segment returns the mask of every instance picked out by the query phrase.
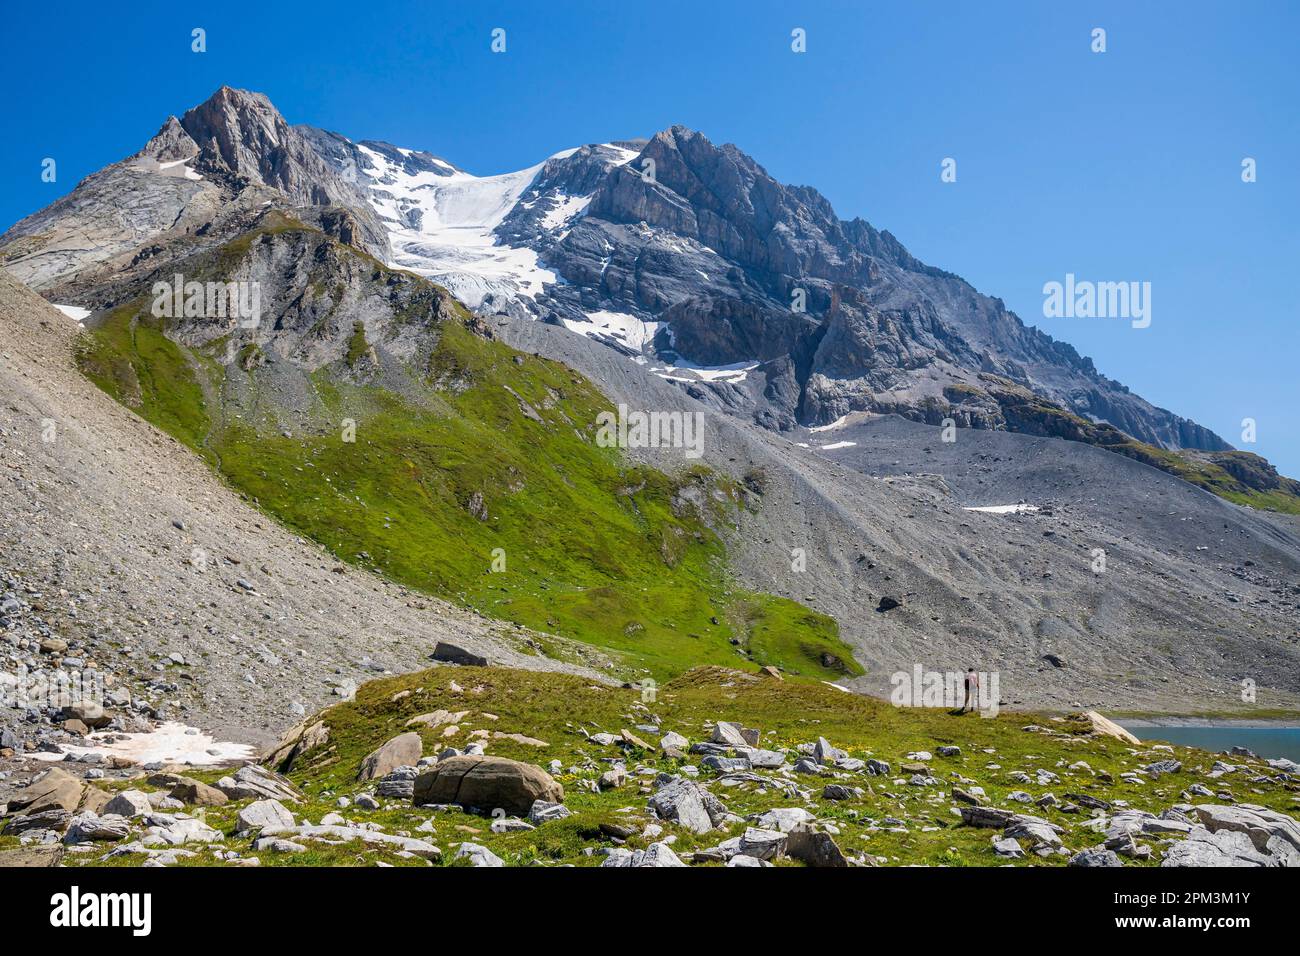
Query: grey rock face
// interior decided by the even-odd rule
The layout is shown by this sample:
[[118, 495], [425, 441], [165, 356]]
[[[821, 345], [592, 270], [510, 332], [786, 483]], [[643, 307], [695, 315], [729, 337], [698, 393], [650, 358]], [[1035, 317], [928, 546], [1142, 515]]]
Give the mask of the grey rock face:
[[[1023, 323], [997, 300], [981, 295], [960, 278], [917, 261], [894, 237], [861, 220], [840, 221], [825, 198], [810, 188], [783, 186], [734, 145], [717, 146], [697, 132], [678, 126], [654, 135], [634, 160], [595, 174], [590, 152], [552, 161], [539, 178], [591, 193], [585, 214], [560, 236], [528, 228], [537, 213], [516, 212], [497, 229], [503, 242], [535, 248], [565, 281], [539, 297], [534, 312], [576, 319], [599, 307], [669, 324], [653, 345], [660, 355], [713, 366], [748, 361], [766, 363], [743, 388], [727, 381], [688, 385], [691, 394], [772, 427], [827, 423], [852, 410], [889, 411], [927, 422], [939, 409], [950, 410], [960, 424], [971, 427], [1007, 427], [994, 404], [954, 400], [944, 387], [972, 385], [980, 372], [998, 374], [1052, 398], [1085, 417], [1103, 419], [1143, 440], [1172, 447], [1223, 449], [1227, 445], [1210, 431], [1153, 406], [1098, 373], [1089, 359]], [[654, 163], [653, 181], [642, 175], [647, 160]]]
[[299, 800], [301, 796], [293, 785], [284, 777], [256, 764], [250, 764], [239, 768], [232, 776], [220, 778], [215, 786], [233, 800], [263, 798], [294, 802]]
[[1186, 839], [1171, 845], [1166, 849], [1161, 867], [1245, 867], [1270, 865], [1270, 858], [1256, 850], [1250, 839], [1243, 833], [1227, 830], [1215, 833], [1201, 827], [1195, 827]]
[[[389, 251], [387, 233], [362, 190], [338, 176], [300, 132], [289, 126], [264, 95], [225, 87], [178, 119], [171, 116], [140, 151], [89, 176], [70, 193], [0, 234], [0, 263], [18, 279], [41, 292], [63, 287], [84, 273], [103, 268], [107, 277], [160, 255], [168, 244], [221, 240], [222, 234], [212, 223], [233, 211], [257, 209], [268, 200], [285, 208], [306, 207], [305, 218], [335, 220], [334, 235], [384, 259]], [[88, 290], [74, 286], [62, 290], [56, 301], [83, 298]], [[351, 225], [336, 225], [341, 216]]]
[[1285, 814], [1260, 806], [1249, 804], [1242, 804], [1234, 806], [1198, 805], [1192, 809], [1202, 823], [1211, 833], [1236, 832], [1246, 835], [1257, 850], [1265, 851], [1271, 839], [1276, 839], [1287, 844], [1295, 850], [1300, 852], [1300, 823]]

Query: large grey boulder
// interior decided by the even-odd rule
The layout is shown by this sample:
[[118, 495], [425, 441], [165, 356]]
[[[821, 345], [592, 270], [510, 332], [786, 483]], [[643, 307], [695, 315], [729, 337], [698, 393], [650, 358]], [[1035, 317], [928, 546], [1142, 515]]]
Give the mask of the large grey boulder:
[[416, 778], [413, 790], [413, 801], [416, 805], [433, 804], [456, 804], [488, 812], [501, 808], [511, 815], [526, 816], [537, 800], [560, 804], [564, 798], [563, 787], [541, 768], [530, 764], [499, 757], [466, 755], [448, 758], [422, 773]]
[[784, 851], [786, 856], [800, 861], [811, 867], [825, 867], [840, 868], [849, 866], [849, 861], [830, 833], [815, 831], [807, 823], [797, 825], [788, 832]]
[[848, 756], [845, 752], [834, 747], [823, 737], [819, 737], [814, 745], [812, 755], [818, 764], [824, 765], [832, 765]]
[[772, 830], [750, 827], [741, 835], [738, 850], [740, 854], [754, 857], [761, 860], [771, 860], [784, 854], [787, 841], [786, 834], [778, 830]]
[[139, 817], [152, 812], [153, 808], [146, 794], [138, 790], [124, 790], [115, 795], [104, 807], [104, 813], [129, 818]]
[[13, 816], [8, 819], [0, 833], [10, 836], [36, 830], [48, 830], [58, 832], [66, 831], [72, 819], [72, 812], [59, 808], [54, 808], [36, 813]]
[[471, 866], [478, 867], [505, 867], [504, 861], [490, 850], [482, 845], [467, 842], [460, 845], [452, 858], [459, 860], [463, 859], [468, 861]]
[[479, 655], [458, 646], [447, 642], [438, 641], [431, 656], [433, 660], [465, 666], [474, 666], [483, 667], [488, 665], [488, 660], [485, 656]]
[[1275, 837], [1300, 853], [1300, 822], [1280, 812], [1252, 804], [1240, 804], [1235, 806], [1195, 805], [1192, 810], [1209, 832], [1233, 831], [1245, 834], [1257, 850], [1264, 852], [1270, 840]]
[[959, 809], [963, 823], [968, 826], [979, 828], [1001, 829], [1006, 827], [1016, 815], [1010, 811], [995, 808], [976, 805], [962, 805]]
[[1214, 832], [1202, 827], [1196, 827], [1185, 840], [1174, 843], [1165, 850], [1161, 867], [1255, 867], [1272, 865], [1270, 858], [1256, 850], [1250, 838], [1242, 832], [1227, 830]]
[[757, 730], [748, 732], [739, 725], [731, 722], [719, 721], [715, 725], [710, 742], [731, 747], [742, 748], [756, 745], [758, 737]]
[[64, 843], [73, 844], [97, 841], [118, 841], [127, 837], [130, 827], [126, 818], [114, 815], [98, 816], [93, 813], [82, 813], [72, 818], [64, 838]]
[[9, 813], [21, 810], [30, 815], [52, 810], [76, 811], [83, 801], [87, 787], [83, 782], [56, 767], [50, 769], [40, 778], [10, 797], [8, 803]]
[[696, 833], [706, 833], [723, 821], [726, 811], [721, 801], [703, 786], [683, 778], [669, 778], [648, 801], [648, 808], [657, 814], [661, 819], [673, 821]]
[[217, 842], [223, 839], [222, 833], [196, 818], [165, 818], [160, 814], [146, 819], [151, 824], [147, 829], [143, 842], [147, 844], [162, 843], [173, 845], [182, 845], [188, 843], [208, 843]]
[[1026, 815], [1017, 814], [1009, 822], [1003, 833], [1004, 837], [1015, 839], [1028, 839], [1034, 847], [1043, 846], [1058, 847], [1062, 845], [1060, 835], [1063, 829], [1043, 819]]
[[423, 745], [420, 735], [414, 732], [407, 732], [391, 739], [369, 754], [362, 760], [357, 776], [357, 780], [369, 780], [383, 777], [399, 767], [417, 765], [421, 757]]
[[240, 830], [258, 831], [262, 837], [292, 831], [295, 827], [295, 821], [292, 813], [276, 800], [261, 800], [250, 804], [240, 810], [237, 816], [237, 823]]
[[572, 811], [560, 803], [555, 803], [539, 800], [534, 802], [529, 812], [528, 819], [535, 826], [548, 822], [564, 819], [572, 815]]
[[413, 798], [415, 780], [418, 775], [418, 769], [413, 766], [403, 766], [395, 769], [384, 776], [376, 788], [376, 795], [383, 798], [409, 800]]
[[756, 816], [754, 821], [758, 827], [788, 833], [803, 824], [811, 823], [815, 818], [812, 813], [801, 807], [776, 807], [768, 810]]

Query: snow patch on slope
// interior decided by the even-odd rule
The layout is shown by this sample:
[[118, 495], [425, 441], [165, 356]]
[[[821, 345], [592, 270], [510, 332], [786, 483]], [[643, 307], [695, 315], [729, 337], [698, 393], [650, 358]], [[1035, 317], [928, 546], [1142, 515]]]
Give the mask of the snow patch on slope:
[[663, 323], [643, 321], [632, 314], [611, 311], [597, 310], [587, 314], [587, 321], [581, 321], [565, 319], [564, 326], [570, 330], [589, 337], [600, 339], [609, 339], [637, 351], [644, 351]]
[[250, 745], [231, 742], [219, 742], [213, 737], [178, 722], [165, 722], [149, 732], [141, 733], [98, 732], [84, 738], [89, 745], [63, 744], [61, 753], [35, 753], [30, 755], [40, 760], [64, 761], [69, 753], [78, 756], [120, 757], [137, 764], [172, 763], [196, 766], [221, 766], [253, 759], [256, 749]]
[[91, 315], [91, 311], [85, 308], [77, 306], [64, 304], [53, 304], [54, 308], [58, 310], [66, 316], [76, 321], [80, 324], [83, 320]]

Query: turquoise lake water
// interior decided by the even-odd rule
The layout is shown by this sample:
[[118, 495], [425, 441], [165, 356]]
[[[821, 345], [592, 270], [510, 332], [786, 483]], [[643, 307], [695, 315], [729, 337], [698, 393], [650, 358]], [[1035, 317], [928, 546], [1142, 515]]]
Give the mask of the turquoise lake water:
[[1264, 758], [1286, 758], [1300, 762], [1300, 727], [1272, 727], [1260, 728], [1230, 727], [1180, 726], [1176, 727], [1125, 727], [1141, 740], [1157, 740], [1185, 746], [1192, 746], [1214, 752], [1230, 750], [1234, 746], [1243, 746]]

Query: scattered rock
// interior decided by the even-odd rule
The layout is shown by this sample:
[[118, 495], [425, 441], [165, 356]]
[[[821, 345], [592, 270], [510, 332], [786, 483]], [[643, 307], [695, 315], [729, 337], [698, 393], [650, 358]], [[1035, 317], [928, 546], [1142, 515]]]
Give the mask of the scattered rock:
[[661, 842], [651, 843], [645, 850], [630, 851], [623, 848], [615, 848], [601, 865], [603, 867], [629, 867], [633, 868], [652, 867], [686, 867], [685, 863], [676, 855], [668, 844]]
[[237, 824], [239, 830], [257, 831], [261, 836], [266, 836], [293, 831], [295, 827], [295, 821], [292, 813], [276, 800], [268, 799], [254, 802], [238, 811]]
[[1096, 847], [1080, 851], [1070, 858], [1068, 865], [1074, 867], [1120, 867], [1124, 865], [1116, 853], [1103, 847]]
[[478, 844], [465, 842], [460, 844], [452, 858], [459, 860], [463, 859], [468, 860], [470, 865], [476, 867], [504, 867], [504, 861], [487, 848]]
[[678, 777], [667, 779], [649, 800], [648, 807], [662, 819], [674, 821], [696, 833], [706, 833], [722, 822], [727, 812], [721, 801], [704, 787], [692, 781]]
[[144, 792], [137, 790], [125, 790], [114, 795], [104, 807], [104, 813], [120, 816], [128, 819], [142, 816], [153, 812], [153, 808]]

